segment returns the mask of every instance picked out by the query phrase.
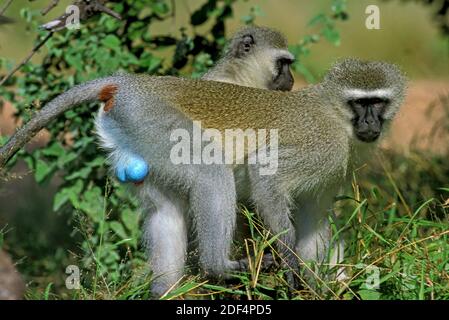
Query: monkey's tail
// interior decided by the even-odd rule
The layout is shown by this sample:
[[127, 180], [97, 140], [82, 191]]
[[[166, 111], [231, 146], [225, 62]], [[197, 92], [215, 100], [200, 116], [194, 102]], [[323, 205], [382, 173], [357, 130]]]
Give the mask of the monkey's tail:
[[95, 80], [82, 84], [76, 86], [58, 96], [45, 105], [42, 109], [33, 116], [30, 121], [17, 131], [10, 138], [0, 149], [0, 169], [2, 169], [18, 150], [22, 148], [33, 137], [53, 120], [63, 113], [80, 104], [85, 102], [89, 102], [99, 100], [99, 94], [104, 86], [110, 84], [115, 84], [117, 81], [117, 77], [112, 76]]

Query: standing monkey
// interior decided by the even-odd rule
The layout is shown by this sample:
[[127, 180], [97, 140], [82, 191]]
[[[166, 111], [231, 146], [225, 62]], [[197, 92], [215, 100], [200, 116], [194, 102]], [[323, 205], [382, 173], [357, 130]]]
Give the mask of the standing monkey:
[[[230, 41], [223, 56], [217, 64], [202, 77], [203, 79], [222, 82], [251, 87], [284, 91], [292, 90], [294, 80], [289, 67], [294, 60], [293, 55], [287, 50], [287, 42], [282, 34], [272, 29], [252, 26], [244, 28], [235, 34]], [[148, 250], [152, 270], [156, 278], [153, 282], [153, 292], [161, 296], [172, 285], [175, 278], [179, 279], [182, 276], [186, 257], [188, 237], [187, 214], [190, 207], [186, 198], [166, 188], [162, 188], [152, 185], [152, 187], [139, 189], [142, 198], [146, 198], [144, 210], [148, 213], [145, 224], [145, 244]], [[107, 132], [103, 132], [100, 136], [105, 147], [115, 149], [118, 161], [114, 162], [116, 175], [120, 181], [141, 183], [148, 174], [150, 168], [144, 158], [129, 150], [116, 148], [121, 144], [115, 142], [114, 137]], [[168, 239], [159, 231], [161, 227], [166, 225], [177, 230], [173, 233], [180, 235], [185, 235], [181, 238]], [[172, 250], [173, 254], [163, 263], [151, 263], [153, 261], [161, 262], [160, 256], [169, 257], [165, 253]], [[171, 248], [178, 246], [176, 250]], [[104, 97], [106, 101], [108, 97]]]
[[[290, 66], [294, 59], [293, 55], [289, 52], [287, 42], [284, 36], [279, 32], [269, 28], [251, 26], [242, 29], [233, 36], [227, 47], [223, 56], [217, 64], [203, 76], [203, 79], [217, 81], [258, 88], [285, 91], [291, 90], [293, 85], [293, 77], [290, 70]], [[146, 201], [147, 206], [146, 211], [151, 212], [152, 219], [148, 219], [145, 228], [146, 239], [150, 239], [153, 234], [162, 235], [161, 233], [151, 229], [171, 223], [173, 227], [179, 225], [178, 234], [186, 234], [186, 218], [188, 207], [187, 199], [167, 189], [153, 186], [151, 191], [144, 189], [138, 190], [152, 201]], [[116, 147], [116, 152], [120, 154], [114, 164], [116, 177], [123, 182], [141, 182], [147, 176], [149, 169], [147, 162], [137, 153], [124, 148], [120, 150]], [[24, 139], [23, 133], [27, 131], [37, 132], [62, 111], [53, 110], [49, 113], [42, 110], [30, 123], [15, 136]], [[161, 287], [162, 289], [153, 289], [161, 295], [172, 282], [173, 274], [167, 282], [161, 274], [171, 270], [169, 258], [164, 266], [153, 266], [154, 272], [160, 279], [155, 281], [154, 287]], [[112, 93], [105, 89], [99, 99], [105, 102], [104, 110], [108, 110], [111, 106], [113, 99], [110, 99]], [[114, 147], [120, 144], [115, 142], [114, 137], [106, 133], [102, 136], [104, 142], [103, 147]], [[186, 245], [182, 245], [178, 247], [181, 253], [172, 257], [177, 270], [175, 274], [182, 274], [182, 267], [178, 268], [178, 256], [185, 254]], [[11, 155], [14, 151], [5, 145], [0, 152], [0, 164], [7, 159], [3, 155], [9, 151]], [[151, 247], [150, 255], [156, 256], [158, 249], [165, 250], [165, 245], [160, 245]], [[12, 139], [9, 145], [14, 145], [17, 149], [16, 139]], [[169, 245], [170, 239], [163, 238], [163, 243]], [[156, 239], [147, 242], [150, 247]], [[183, 240], [176, 243], [185, 243], [188, 239]], [[161, 259], [149, 258], [158, 261]], [[164, 220], [159, 223], [158, 219]]]
[[[52, 100], [41, 112], [52, 115], [63, 110], [68, 110], [82, 102], [100, 100], [109, 102], [109, 109], [101, 112], [97, 120], [97, 130], [105, 142], [112, 136], [118, 145], [105, 145], [111, 152], [111, 161], [117, 164], [124, 149], [141, 155], [153, 168], [139, 193], [144, 209], [152, 206], [150, 198], [166, 191], [186, 199], [197, 231], [200, 267], [211, 276], [224, 276], [230, 271], [239, 269], [239, 263], [229, 258], [235, 220], [236, 188], [247, 191], [269, 229], [275, 234], [282, 233], [279, 238], [296, 253], [280, 249], [291, 266], [298, 266], [296, 254], [303, 260], [322, 261], [329, 249], [330, 235], [327, 216], [337, 191], [347, 180], [352, 170], [384, 132], [403, 102], [406, 79], [395, 65], [379, 62], [366, 62], [355, 59], [348, 59], [334, 65], [321, 83], [295, 92], [283, 92], [264, 90], [211, 81], [140, 75], [122, 75], [103, 78], [79, 85]], [[202, 128], [214, 128], [222, 132], [227, 129], [279, 129], [278, 168], [275, 174], [260, 176], [260, 164], [227, 165], [221, 164], [174, 164], [170, 159], [173, 143], [170, 138], [174, 129], [183, 129], [191, 135], [195, 125], [193, 121], [201, 121]], [[155, 270], [166, 270], [154, 282], [152, 290], [155, 295], [160, 295], [171, 287], [180, 277], [184, 263], [187, 231], [184, 219], [168, 215], [155, 217], [150, 215], [148, 222], [152, 232], [146, 239], [152, 252], [151, 264]], [[235, 183], [234, 172], [247, 171]], [[12, 139], [24, 139], [20, 131]], [[23, 130], [32, 130], [28, 123]]]
[[[353, 169], [370, 148], [369, 144], [375, 142], [398, 110], [404, 95], [405, 79], [396, 67], [385, 63], [361, 61], [350, 59], [335, 65], [321, 84], [291, 93], [280, 93], [202, 81], [170, 78], [152, 78], [138, 79], [131, 77], [118, 80], [116, 98], [120, 96], [121, 82], [145, 83], [143, 92], [151, 92], [145, 97], [134, 99], [134, 109], [125, 110], [118, 99], [110, 112], [101, 114], [97, 122], [100, 136], [115, 132], [115, 127], [131, 128], [128, 136], [120, 136], [121, 144], [134, 146], [146, 159], [155, 164], [155, 169], [140, 194], [144, 206], [155, 187], [160, 185], [188, 198], [198, 236], [201, 266], [212, 275], [221, 275], [228, 270], [238, 269], [236, 262], [229, 260], [229, 245], [232, 238], [236, 193], [233, 172], [248, 171], [237, 183], [238, 190], [246, 188], [266, 224], [274, 234], [283, 233], [279, 238], [304, 261], [324, 261], [330, 249], [330, 229], [327, 217], [334, 197]], [[224, 165], [171, 165], [165, 160], [171, 149], [159, 141], [169, 139], [172, 128], [183, 128], [191, 132], [192, 120], [201, 121], [204, 128], [213, 128], [223, 131], [232, 128], [279, 128], [279, 167], [276, 174], [260, 176], [260, 165], [236, 165], [233, 170]], [[178, 269], [182, 268], [182, 248], [186, 241], [186, 228], [177, 220], [169, 220], [165, 216], [155, 222], [147, 238], [149, 245], [157, 254], [153, 256], [152, 265], [161, 269], [178, 264]], [[141, 108], [154, 115], [145, 125], [135, 126]], [[298, 262], [294, 254], [282, 246], [280, 250], [290, 265], [296, 267]], [[147, 133], [156, 127], [160, 139], [149, 141]], [[158, 283], [165, 288], [178, 277], [172, 277], [171, 281]], [[124, 93], [122, 100], [128, 102], [131, 97]], [[166, 262], [177, 254], [181, 258]], [[160, 154], [150, 155], [149, 150]], [[158, 231], [165, 225], [164, 233]], [[112, 148], [113, 160], [116, 155]]]

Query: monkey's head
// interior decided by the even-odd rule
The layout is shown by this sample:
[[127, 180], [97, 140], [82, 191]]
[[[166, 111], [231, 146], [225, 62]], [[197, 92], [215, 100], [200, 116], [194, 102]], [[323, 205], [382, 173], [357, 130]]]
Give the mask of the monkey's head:
[[325, 92], [329, 92], [330, 101], [340, 109], [342, 116], [349, 120], [352, 125], [352, 132], [360, 141], [367, 142], [373, 142], [377, 140], [383, 131], [384, 127], [393, 119], [404, 99], [406, 87], [406, 78], [397, 66], [383, 62], [370, 62], [352, 58], [339, 62], [334, 65], [324, 79], [323, 85]]
[[273, 29], [264, 27], [250, 26], [242, 29], [236, 32], [228, 44], [223, 57], [217, 66], [217, 72], [227, 82], [231, 82], [236, 84], [273, 90], [290, 91], [293, 86], [294, 80], [290, 70], [290, 66], [294, 60], [294, 56], [288, 51], [288, 44], [283, 34]]

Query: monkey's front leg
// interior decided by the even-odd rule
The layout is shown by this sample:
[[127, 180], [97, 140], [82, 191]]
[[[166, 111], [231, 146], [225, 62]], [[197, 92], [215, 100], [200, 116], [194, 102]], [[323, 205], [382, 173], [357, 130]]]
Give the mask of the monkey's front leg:
[[292, 275], [299, 270], [299, 266], [298, 259], [294, 251], [295, 245], [295, 229], [290, 218], [290, 203], [286, 195], [279, 190], [274, 176], [261, 176], [259, 170], [259, 166], [249, 166], [249, 176], [251, 184], [251, 197], [255, 204], [258, 212], [266, 225], [272, 234], [276, 235], [280, 234], [276, 247], [283, 260], [283, 266], [287, 267], [292, 270], [287, 275], [287, 279], [292, 286], [296, 287], [298, 283], [297, 279]]
[[[324, 276], [322, 265], [334, 266], [343, 260], [344, 241], [339, 239], [332, 243], [332, 233], [329, 218], [330, 215], [336, 216], [332, 212], [332, 197], [329, 196], [316, 199], [311, 195], [309, 198], [300, 200], [294, 212], [295, 225], [297, 230], [296, 249], [299, 256], [305, 263], [312, 262], [316, 265], [306, 265], [306, 273], [309, 277], [321, 282]], [[338, 273], [343, 272], [340, 269]]]
[[190, 192], [190, 206], [193, 216], [197, 232], [198, 238], [199, 260], [201, 268], [210, 276], [217, 277], [224, 277], [227, 271], [239, 270], [239, 262], [229, 260], [231, 246], [234, 233], [236, 218], [236, 197], [235, 184], [232, 170], [224, 165], [210, 165], [202, 167], [205, 169], [191, 187]]

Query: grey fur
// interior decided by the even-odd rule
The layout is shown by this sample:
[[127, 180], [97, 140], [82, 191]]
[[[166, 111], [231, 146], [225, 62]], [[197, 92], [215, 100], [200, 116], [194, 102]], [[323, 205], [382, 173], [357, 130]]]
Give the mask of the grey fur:
[[[180, 194], [168, 188], [160, 190], [158, 184], [147, 179], [143, 185], [137, 188], [144, 211], [147, 215], [145, 224], [144, 241], [147, 250], [152, 271], [155, 276], [152, 285], [152, 291], [155, 296], [160, 296], [175, 284], [183, 274], [187, 248], [186, 243], [191, 237], [178, 237], [179, 232], [183, 233], [189, 220], [187, 212], [190, 210], [194, 212], [193, 218], [196, 229], [200, 229], [197, 246], [200, 254], [200, 263], [206, 272], [215, 276], [224, 276], [225, 270], [238, 268], [239, 264], [223, 261], [220, 266], [207, 268], [211, 261], [222, 260], [228, 256], [230, 242], [234, 232], [235, 219], [234, 212], [235, 194], [229, 191], [234, 188], [234, 184], [230, 185], [223, 193], [229, 196], [228, 202], [223, 203], [226, 219], [212, 219], [206, 216], [199, 218], [198, 212], [207, 214], [208, 208], [196, 210], [197, 206], [203, 206], [207, 201], [204, 196], [195, 201], [195, 194], [189, 202], [187, 194]], [[293, 78], [289, 69], [293, 57], [287, 50], [287, 43], [283, 35], [279, 32], [268, 28], [251, 26], [242, 29], [233, 36], [226, 49], [222, 59], [204, 75], [203, 79], [276, 90], [291, 90], [293, 83]], [[97, 129], [104, 148], [115, 151], [111, 163], [113, 167], [130, 153], [129, 147], [120, 142], [122, 138], [122, 130], [111, 118], [106, 116], [100, 111], [97, 123]], [[222, 227], [228, 230], [224, 233], [226, 240], [220, 237], [214, 238], [213, 228], [208, 228], [207, 223], [217, 224], [217, 220], [225, 223]], [[241, 46], [244, 37], [251, 36], [254, 40], [244, 53], [237, 53]], [[215, 247], [216, 252], [223, 252], [223, 256], [215, 257], [209, 254], [208, 248], [204, 248], [205, 243], [209, 247]], [[208, 186], [211, 180], [207, 179], [199, 187], [208, 189], [214, 186]], [[222, 201], [220, 194], [212, 195], [210, 201]], [[210, 239], [219, 239], [219, 243], [214, 246]], [[278, 66], [280, 59], [287, 59]], [[169, 218], [165, 219], [161, 218], [165, 213]], [[177, 263], [173, 262], [173, 257], [177, 257]], [[172, 243], [177, 240], [178, 246]], [[171, 181], [176, 184], [180, 181]], [[170, 229], [169, 222], [173, 224]], [[167, 261], [172, 261], [169, 266]], [[193, 202], [193, 206], [188, 205]]]
[[[249, 197], [255, 204], [265, 223], [274, 234], [283, 233], [280, 238], [286, 246], [278, 246], [288, 265], [296, 269], [298, 265], [297, 256], [304, 261], [326, 262], [331, 250], [329, 222], [327, 218], [331, 211], [333, 198], [366, 152], [373, 145], [357, 140], [351, 127], [351, 110], [342, 95], [346, 92], [337, 90], [338, 83], [331, 77], [338, 72], [344, 73], [344, 65], [351, 64], [344, 79], [352, 85], [349, 89], [365, 91], [392, 89], [394, 93], [389, 109], [383, 115], [385, 122], [390, 122], [402, 102], [406, 79], [393, 65], [346, 60], [334, 66], [323, 83], [292, 93], [280, 93], [198, 80], [129, 76], [124, 83], [116, 82], [119, 86], [133, 89], [118, 92], [116, 105], [112, 111], [98, 119], [98, 127], [102, 128], [102, 119], [113, 119], [119, 128], [125, 128], [127, 132], [118, 139], [121, 145], [135, 147], [131, 151], [142, 155], [154, 167], [149, 182], [168, 188], [187, 199], [196, 222], [196, 229], [199, 237], [200, 261], [202, 268], [211, 275], [224, 276], [227, 271], [237, 269], [239, 264], [228, 259], [235, 218], [234, 213], [236, 197], [234, 183], [234, 171], [240, 199]], [[167, 159], [170, 147], [168, 135], [174, 129], [183, 128], [191, 132], [192, 120], [209, 120], [208, 126], [220, 129], [237, 127], [280, 128], [279, 171], [273, 176], [260, 176], [257, 165], [238, 165], [233, 168], [223, 165], [172, 165]], [[244, 115], [238, 112], [243, 106], [248, 110]], [[104, 128], [99, 132], [112, 132], [114, 128]], [[285, 113], [284, 106], [295, 112]], [[341, 250], [342, 242], [334, 245]], [[112, 150], [112, 156], [121, 157]], [[330, 258], [335, 264], [339, 258]], [[126, 102], [133, 108], [127, 109]], [[170, 90], [171, 96], [165, 95]], [[174, 283], [174, 278], [168, 283]]]
[[[386, 126], [392, 120], [404, 98], [405, 78], [396, 67], [385, 63], [364, 62], [354, 59], [336, 63], [322, 83], [294, 92], [280, 92], [249, 88], [219, 82], [167, 77], [154, 77], [143, 75], [123, 75], [96, 80], [76, 87], [63, 93], [41, 111], [51, 113], [67, 103], [73, 106], [78, 102], [94, 100], [105, 84], [118, 86], [113, 109], [106, 114], [101, 112], [97, 120], [97, 130], [110, 151], [112, 164], [123, 156], [124, 149], [139, 154], [153, 167], [141, 194], [144, 206], [150, 208], [148, 194], [158, 202], [158, 196], [151, 188], [156, 187], [159, 193], [170, 192], [160, 199], [163, 207], [170, 193], [188, 201], [197, 228], [201, 268], [212, 276], [225, 276], [230, 271], [239, 268], [239, 264], [228, 257], [235, 221], [236, 189], [233, 172], [238, 172], [237, 190], [251, 197], [269, 229], [276, 233], [287, 231], [282, 240], [303, 259], [321, 261], [330, 246], [325, 216], [332, 207], [332, 198], [343, 185], [366, 152], [372, 149], [373, 143], [365, 143], [356, 138], [351, 122], [354, 116], [347, 102], [351, 94], [356, 96], [364, 93], [389, 95], [391, 102], [382, 116]], [[279, 128], [279, 165], [277, 173], [271, 176], [257, 176], [257, 166], [240, 165], [235, 167], [223, 165], [174, 165], [169, 158], [171, 148], [170, 133], [175, 129], [183, 128], [191, 133], [193, 120], [203, 121], [205, 127], [221, 129], [231, 128]], [[178, 231], [179, 246], [171, 245], [168, 250], [159, 253], [176, 255], [175, 263], [167, 263], [171, 258], [159, 257], [158, 265], [151, 264], [156, 270], [169, 269], [154, 285], [153, 292], [160, 295], [179, 279], [185, 255], [185, 225], [172, 207], [172, 218], [149, 221], [149, 232], [158, 230], [158, 226]], [[157, 246], [166, 235], [158, 233], [148, 240]], [[288, 261], [295, 265], [294, 255], [280, 249]], [[308, 224], [301, 224], [301, 218], [306, 220]]]

